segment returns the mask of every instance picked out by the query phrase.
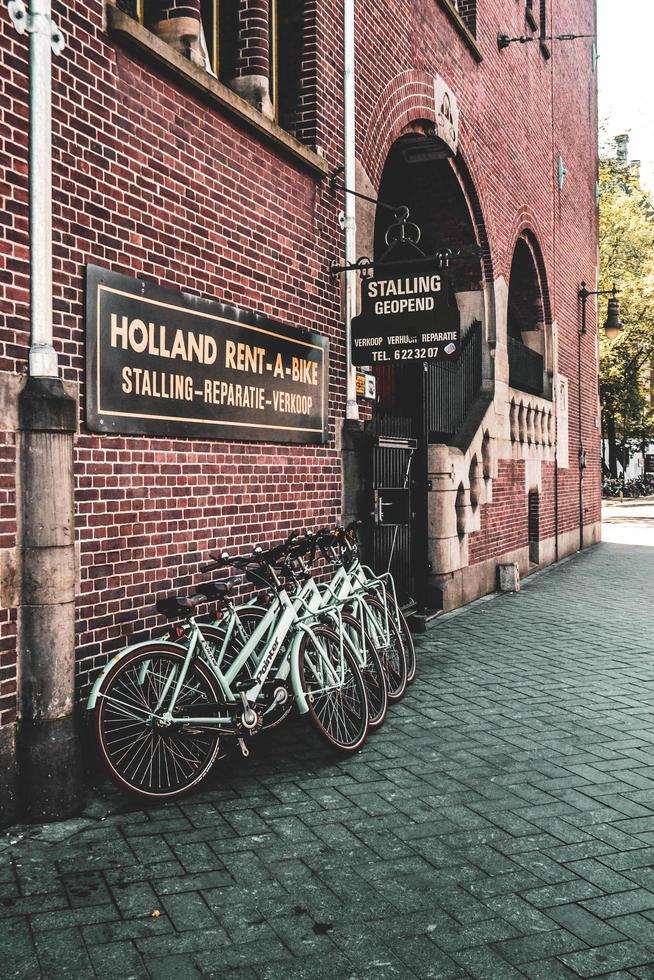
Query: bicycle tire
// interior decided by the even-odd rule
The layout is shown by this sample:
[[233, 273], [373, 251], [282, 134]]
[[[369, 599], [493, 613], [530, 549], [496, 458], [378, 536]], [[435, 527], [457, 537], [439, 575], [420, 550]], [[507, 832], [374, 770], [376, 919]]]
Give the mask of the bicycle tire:
[[417, 664], [415, 646], [412, 634], [407, 621], [402, 611], [398, 605], [395, 605], [395, 609], [399, 626], [399, 631], [403, 644], [407, 666], [407, 685], [410, 685], [415, 680], [417, 669]]
[[[355, 753], [366, 743], [369, 727], [369, 710], [364, 680], [354, 656], [346, 646], [341, 647], [340, 640], [334, 630], [326, 626], [318, 624], [301, 638], [298, 654], [300, 678], [309, 708], [309, 716], [322, 738], [333, 748], [345, 754]], [[321, 654], [324, 650], [327, 643], [327, 654], [333, 664], [343, 656], [345, 676], [343, 684], [326, 692], [319, 676]], [[316, 649], [318, 640], [322, 644], [320, 652]]]
[[386, 675], [389, 702], [399, 701], [404, 695], [407, 684], [407, 662], [402, 638], [391, 616], [387, 614], [384, 605], [377, 599], [373, 597], [366, 597], [365, 603], [369, 610], [369, 614], [375, 618], [376, 628], [384, 634], [388, 629], [389, 641], [385, 646], [378, 649]]
[[[172, 800], [180, 798], [198, 787], [208, 774], [217, 758], [221, 742], [219, 734], [208, 730], [185, 730], [173, 725], [168, 728], [160, 728], [130, 714], [130, 709], [146, 714], [154, 708], [153, 702], [160, 697], [173, 665], [180, 669], [185, 660], [185, 654], [172, 644], [154, 643], [147, 647], [139, 647], [117, 662], [108, 674], [99, 692], [94, 715], [95, 731], [103, 761], [113, 779], [124, 788], [143, 799]], [[190, 665], [178, 702], [185, 709], [198, 706], [201, 715], [202, 704], [220, 701], [222, 697], [217, 681], [203, 662], [196, 658]]]
[[388, 696], [385, 672], [380, 656], [370, 636], [362, 627], [361, 623], [354, 616], [347, 614], [342, 614], [342, 622], [344, 627], [351, 632], [346, 633], [352, 644], [356, 644], [362, 652], [366, 663], [359, 665], [365, 684], [369, 707], [369, 727], [374, 730], [382, 725], [386, 717], [388, 705]]

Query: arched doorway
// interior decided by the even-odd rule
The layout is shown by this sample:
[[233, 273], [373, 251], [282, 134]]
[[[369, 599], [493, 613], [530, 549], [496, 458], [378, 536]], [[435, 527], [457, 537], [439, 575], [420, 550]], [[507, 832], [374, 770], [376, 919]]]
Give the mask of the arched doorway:
[[[379, 571], [391, 569], [403, 602], [413, 602], [420, 613], [439, 606], [437, 594], [430, 594], [428, 444], [455, 442], [482, 388], [484, 286], [492, 277], [490, 261], [478, 200], [461, 157], [452, 158], [449, 149], [436, 137], [413, 132], [400, 138], [392, 147], [382, 173], [374, 229], [375, 278], [397, 275], [397, 266], [386, 267], [385, 262], [409, 262], [419, 256], [410, 246], [398, 246], [389, 257], [387, 231], [394, 217], [385, 205], [406, 206], [421, 232], [419, 247], [427, 256], [448, 249], [453, 255], [472, 246], [472, 255], [452, 259], [444, 273], [444, 284], [460, 311], [463, 342], [459, 359], [451, 363], [411, 362], [375, 366], [377, 401], [368, 430], [372, 444], [372, 479], [374, 523], [369, 550], [370, 562]], [[394, 499], [383, 490], [407, 490], [409, 499], [407, 523], [389, 524], [384, 520], [384, 501]]]

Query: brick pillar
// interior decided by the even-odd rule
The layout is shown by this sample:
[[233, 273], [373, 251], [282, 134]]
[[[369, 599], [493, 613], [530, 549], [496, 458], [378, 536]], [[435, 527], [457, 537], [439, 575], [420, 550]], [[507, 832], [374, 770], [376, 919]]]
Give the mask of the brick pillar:
[[229, 81], [230, 87], [262, 112], [270, 117], [274, 115], [271, 96], [270, 31], [270, 0], [238, 0], [237, 27], [237, 54], [234, 67], [234, 75]]
[[204, 67], [206, 63], [205, 56], [200, 39], [201, 33], [201, 0], [150, 0], [146, 0], [145, 9], [146, 26], [177, 51], [196, 64]]

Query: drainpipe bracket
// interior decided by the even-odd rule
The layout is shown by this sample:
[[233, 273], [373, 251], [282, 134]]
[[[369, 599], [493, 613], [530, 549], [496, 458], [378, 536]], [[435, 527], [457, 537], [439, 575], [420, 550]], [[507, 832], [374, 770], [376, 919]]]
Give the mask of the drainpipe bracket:
[[57, 56], [62, 53], [66, 45], [65, 33], [58, 27], [51, 17], [46, 17], [42, 14], [30, 15], [24, 0], [7, 0], [7, 7], [9, 16], [18, 34], [46, 33], [50, 36], [52, 52]]

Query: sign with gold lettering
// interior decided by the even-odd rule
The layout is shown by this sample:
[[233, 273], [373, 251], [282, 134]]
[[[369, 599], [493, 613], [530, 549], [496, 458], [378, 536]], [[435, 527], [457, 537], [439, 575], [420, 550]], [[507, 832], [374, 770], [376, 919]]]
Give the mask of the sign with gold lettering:
[[328, 340], [321, 335], [289, 327], [260, 315], [128, 277], [94, 266], [87, 266], [86, 419], [90, 431], [98, 432], [322, 444], [328, 437]]

